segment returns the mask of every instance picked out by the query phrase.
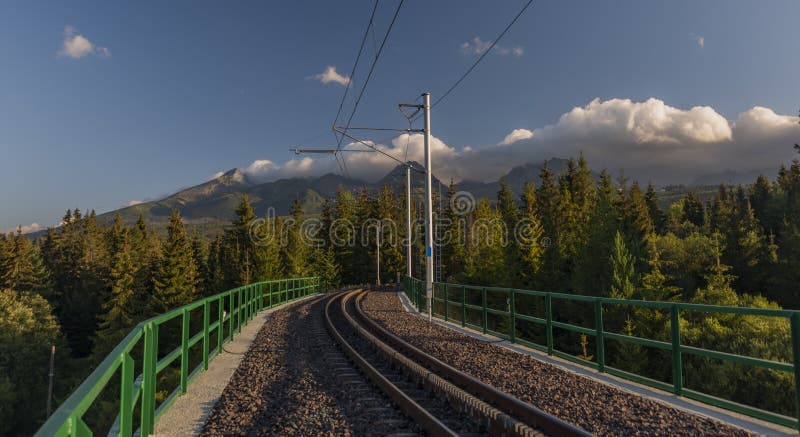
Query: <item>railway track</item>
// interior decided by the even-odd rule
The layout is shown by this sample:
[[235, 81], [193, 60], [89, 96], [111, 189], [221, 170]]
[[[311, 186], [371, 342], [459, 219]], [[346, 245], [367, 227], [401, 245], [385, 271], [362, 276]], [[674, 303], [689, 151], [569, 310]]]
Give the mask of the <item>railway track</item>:
[[349, 360], [375, 385], [385, 393], [395, 405], [431, 435], [503, 435], [536, 436], [547, 435], [585, 436], [590, 434], [568, 423], [556, 418], [453, 368], [407, 343], [379, 326], [361, 311], [360, 302], [367, 292], [357, 290], [338, 294], [328, 299], [324, 311], [325, 326]]

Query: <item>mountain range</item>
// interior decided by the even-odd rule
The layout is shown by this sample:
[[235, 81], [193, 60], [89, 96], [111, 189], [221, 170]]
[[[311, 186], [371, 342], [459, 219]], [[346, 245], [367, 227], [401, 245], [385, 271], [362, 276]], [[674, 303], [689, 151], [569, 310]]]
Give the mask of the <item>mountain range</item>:
[[[98, 215], [101, 222], [110, 222], [117, 213], [121, 215], [124, 223], [133, 224], [141, 214], [146, 221], [157, 226], [167, 222], [172, 209], [177, 208], [188, 224], [227, 222], [233, 219], [235, 209], [241, 199], [241, 194], [247, 194], [257, 215], [264, 216], [271, 206], [277, 215], [287, 215], [295, 199], [299, 199], [305, 213], [319, 213], [325, 198], [333, 197], [340, 187], [346, 190], [365, 189], [369, 191], [376, 191], [385, 185], [397, 191], [403, 190], [406, 182], [405, 167], [399, 164], [382, 178], [372, 183], [331, 173], [319, 177], [282, 179], [263, 183], [256, 182], [240, 169], [233, 169], [214, 179], [179, 191], [162, 199], [141, 203]], [[520, 194], [526, 180], [538, 182], [539, 174], [543, 163], [529, 163], [512, 169], [505, 177], [514, 192]], [[482, 182], [465, 180], [457, 184], [458, 191], [468, 191], [476, 198], [494, 198], [499, 189], [500, 181]], [[424, 175], [419, 171], [412, 171], [412, 187], [419, 195], [424, 187]], [[553, 157], [549, 162], [550, 169], [557, 174], [566, 170], [568, 160]], [[450, 181], [441, 181], [433, 175], [432, 180], [434, 189], [446, 192]], [[419, 164], [413, 162], [415, 168], [422, 168]]]
[[[247, 194], [257, 216], [265, 216], [269, 208], [274, 208], [276, 215], [288, 215], [295, 199], [299, 199], [306, 214], [319, 214], [325, 198], [333, 198], [339, 188], [350, 190], [364, 189], [373, 192], [386, 185], [398, 192], [404, 189], [406, 180], [405, 166], [398, 165], [378, 181], [368, 182], [331, 173], [318, 177], [281, 179], [268, 182], [258, 182], [239, 169], [233, 169], [207, 182], [184, 189], [158, 200], [144, 202], [99, 215], [100, 222], [110, 223], [118, 212], [126, 224], [132, 224], [141, 216], [158, 229], [163, 229], [168, 222], [172, 209], [177, 208], [189, 226], [202, 228], [204, 233], [212, 234], [233, 219], [242, 194]], [[698, 191], [704, 199], [713, 197], [719, 182], [732, 182], [749, 183], [755, 180], [756, 174], [741, 175], [729, 170], [722, 173], [698, 179], [691, 187], [680, 187], [659, 191], [660, 202], [664, 208], [690, 190]], [[512, 168], [504, 177], [515, 194], [520, 196], [525, 181], [533, 181], [538, 184], [543, 162], [526, 164]], [[491, 182], [463, 180], [456, 185], [458, 191], [467, 191], [475, 198], [495, 198], [500, 185], [499, 179]], [[412, 185], [416, 199], [421, 200], [424, 187], [424, 175], [419, 171], [412, 171]], [[568, 159], [553, 158], [547, 161], [551, 170], [556, 176], [567, 170]], [[433, 175], [434, 191], [440, 190], [446, 194], [450, 181], [441, 181]], [[423, 168], [417, 163], [411, 163], [417, 168]], [[598, 173], [593, 173], [593, 177], [599, 177]]]

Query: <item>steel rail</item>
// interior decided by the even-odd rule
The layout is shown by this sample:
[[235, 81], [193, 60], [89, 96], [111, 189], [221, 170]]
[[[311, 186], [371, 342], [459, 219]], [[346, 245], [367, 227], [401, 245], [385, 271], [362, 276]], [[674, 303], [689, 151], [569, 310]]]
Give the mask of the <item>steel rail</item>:
[[592, 434], [578, 427], [547, 413], [542, 410], [481, 381], [474, 377], [458, 370], [453, 367], [415, 347], [379, 325], [371, 318], [364, 313], [361, 303], [366, 293], [362, 293], [356, 301], [355, 307], [359, 317], [375, 332], [405, 354], [432, 371], [479, 398], [518, 418], [529, 425], [542, 429], [549, 434], [563, 436], [591, 436]]
[[350, 314], [346, 307], [349, 300], [356, 295], [362, 296], [367, 292], [358, 290], [347, 295], [342, 299], [342, 313], [349, 324], [365, 339], [369, 342], [382, 354], [394, 363], [398, 367], [403, 369], [408, 374], [412, 375], [428, 389], [443, 396], [456, 405], [463, 411], [469, 412], [472, 416], [486, 422], [490, 433], [494, 435], [543, 436], [543, 434], [465, 391], [409, 358], [374, 336], [354, 318]]
[[330, 317], [330, 309], [334, 302], [341, 300], [343, 313], [346, 300], [360, 289], [351, 292], [336, 295], [326, 303], [324, 315], [326, 328], [347, 355], [373, 383], [386, 393], [398, 407], [411, 417], [431, 435], [452, 436], [459, 435], [441, 422], [384, 376], [352, 347], [335, 327]]

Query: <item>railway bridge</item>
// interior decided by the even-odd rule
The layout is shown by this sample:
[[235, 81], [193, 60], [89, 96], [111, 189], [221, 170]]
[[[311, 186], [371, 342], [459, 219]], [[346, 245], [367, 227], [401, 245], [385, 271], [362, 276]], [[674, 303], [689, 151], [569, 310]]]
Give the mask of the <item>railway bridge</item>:
[[[36, 436], [145, 435], [168, 436], [197, 435], [519, 435], [523, 436], [648, 435], [797, 435], [797, 419], [684, 388], [681, 362], [690, 354], [796, 374], [796, 363], [776, 362], [681, 344], [680, 322], [683, 312], [702, 311], [788, 318], [794, 328], [798, 327], [797, 312], [611, 299], [534, 291], [435, 283], [431, 308], [425, 307], [424, 284], [408, 276], [398, 287], [355, 286], [339, 290], [323, 290], [319, 278], [295, 278], [257, 283], [220, 293], [140, 323], [109, 355], [44, 424]], [[674, 381], [664, 382], [616, 369], [605, 361], [608, 341], [623, 341], [670, 352]], [[652, 307], [670, 314], [675, 337], [668, 342], [631, 336], [608, 330], [603, 318], [616, 306]], [[558, 340], [561, 330], [582, 336], [581, 354], [563, 350]], [[593, 314], [592, 325], [564, 321], [562, 309], [567, 302], [569, 310]], [[797, 358], [797, 328], [791, 341]], [[587, 350], [588, 336], [593, 338], [591, 354]]]

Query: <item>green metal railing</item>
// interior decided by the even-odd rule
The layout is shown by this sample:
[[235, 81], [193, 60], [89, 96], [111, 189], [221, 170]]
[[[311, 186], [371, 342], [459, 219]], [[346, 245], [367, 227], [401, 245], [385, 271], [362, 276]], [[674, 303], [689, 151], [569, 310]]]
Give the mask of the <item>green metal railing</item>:
[[[144, 436], [153, 434], [156, 422], [177, 397], [186, 393], [188, 385], [199, 372], [208, 369], [209, 360], [223, 352], [223, 345], [231, 340], [259, 312], [321, 291], [319, 277], [309, 277], [259, 282], [213, 295], [139, 323], [113, 350], [89, 376], [50, 417], [35, 435], [43, 437], [58, 436], [90, 436], [94, 434], [83, 418], [110, 382], [119, 377], [119, 413], [110, 433], [126, 437], [132, 436], [138, 422], [138, 434]], [[159, 406], [156, 399], [158, 374], [171, 366], [180, 359], [179, 385]], [[159, 359], [159, 326], [180, 318], [180, 345]], [[191, 348], [202, 341], [201, 363], [190, 372], [189, 365]], [[197, 320], [202, 316], [202, 329], [195, 334], [190, 334], [192, 316]], [[132, 351], [142, 349], [140, 360], [135, 360]], [[216, 334], [216, 345], [211, 344], [212, 334]], [[211, 307], [217, 307], [212, 322]], [[135, 378], [136, 370], [141, 369], [141, 374]]]
[[[743, 414], [800, 430], [800, 422], [797, 417], [800, 412], [800, 331], [800, 311], [637, 300], [629, 300], [506, 288], [475, 286], [436, 282], [433, 286], [432, 306], [443, 304], [443, 312], [431, 311], [434, 316], [449, 322], [460, 322], [461, 326], [497, 336], [588, 367], [639, 383]], [[724, 399], [684, 387], [683, 358], [691, 355], [794, 374], [794, 388], [795, 418]], [[785, 318], [790, 322], [792, 363], [769, 360], [681, 344], [680, 327], [682, 313], [714, 313]], [[626, 342], [667, 351], [671, 357], [671, 384], [611, 367], [607, 364], [605, 354], [606, 340]], [[602, 317], [608, 306], [618, 306], [669, 311], [670, 341], [661, 341], [606, 331]], [[553, 332], [554, 328], [595, 337], [595, 361], [581, 358], [555, 349]], [[557, 301], [576, 302], [594, 313], [594, 327], [586, 327], [554, 320], [553, 304]], [[404, 292], [418, 310], [427, 312], [425, 282], [406, 276], [404, 280]], [[545, 327], [545, 345], [519, 338], [517, 325], [521, 320]], [[544, 317], [519, 313], [516, 301], [525, 295], [544, 299]], [[499, 332], [489, 328], [489, 315], [508, 318], [508, 332]], [[489, 307], [487, 303], [487, 293], [506, 295], [506, 310]], [[469, 322], [467, 311], [480, 313], [480, 325]], [[480, 305], [467, 303], [477, 301], [476, 293], [480, 293]], [[460, 311], [453, 315], [450, 306], [456, 306]], [[455, 300], [450, 297], [454, 293], [459, 296]]]

